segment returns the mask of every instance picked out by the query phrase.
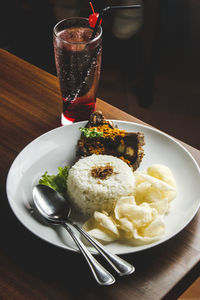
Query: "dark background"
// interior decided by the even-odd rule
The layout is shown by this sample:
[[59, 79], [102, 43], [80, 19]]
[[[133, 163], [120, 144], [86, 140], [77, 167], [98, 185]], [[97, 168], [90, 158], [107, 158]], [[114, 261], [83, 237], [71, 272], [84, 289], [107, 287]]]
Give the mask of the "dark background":
[[[126, 39], [117, 38], [113, 32], [113, 25], [116, 20], [116, 16], [114, 12], [105, 17], [103, 23], [103, 52], [101, 77], [98, 92], [98, 97], [167, 132], [200, 149], [199, 119], [200, 115], [200, 37], [200, 0], [144, 0], [144, 11], [139, 21], [143, 24], [135, 34]], [[42, 0], [29, 0], [23, 1], [7, 0], [1, 3], [0, 18], [0, 46], [14, 54], [51, 73], [56, 75], [52, 41], [52, 30], [54, 25], [64, 17], [75, 15], [88, 16], [91, 12], [88, 1], [68, 0], [64, 1]], [[114, 5], [123, 1], [111, 1], [95, 0], [93, 4], [97, 12], [107, 5]], [[129, 18], [129, 25], [134, 19]]]

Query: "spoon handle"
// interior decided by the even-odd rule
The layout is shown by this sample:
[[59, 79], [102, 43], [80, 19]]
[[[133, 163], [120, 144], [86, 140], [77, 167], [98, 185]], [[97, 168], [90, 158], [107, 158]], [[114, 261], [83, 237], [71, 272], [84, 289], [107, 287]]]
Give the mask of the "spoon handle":
[[102, 256], [106, 259], [120, 276], [127, 275], [128, 275], [134, 272], [135, 270], [134, 266], [124, 260], [118, 256], [114, 254], [111, 253], [96, 240], [95, 240], [86, 232], [82, 229], [76, 224], [72, 222], [71, 221], [71, 225], [72, 225], [87, 239]]
[[89, 251], [81, 241], [74, 233], [70, 227], [65, 223], [63, 222], [62, 224], [71, 236], [79, 249], [84, 256], [89, 265], [96, 280], [100, 285], [110, 285], [114, 283], [115, 282], [115, 278], [102, 266], [99, 263], [91, 254]]

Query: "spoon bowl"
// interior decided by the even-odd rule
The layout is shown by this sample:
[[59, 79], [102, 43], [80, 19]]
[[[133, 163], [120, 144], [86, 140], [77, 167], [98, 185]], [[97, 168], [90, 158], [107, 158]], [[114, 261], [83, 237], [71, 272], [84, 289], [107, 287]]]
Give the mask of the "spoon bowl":
[[64, 222], [68, 220], [68, 216], [69, 216], [71, 212], [71, 208], [70, 206], [64, 197], [53, 189], [41, 184], [34, 187], [33, 192], [34, 203], [38, 210], [42, 216], [50, 221], [57, 223]]

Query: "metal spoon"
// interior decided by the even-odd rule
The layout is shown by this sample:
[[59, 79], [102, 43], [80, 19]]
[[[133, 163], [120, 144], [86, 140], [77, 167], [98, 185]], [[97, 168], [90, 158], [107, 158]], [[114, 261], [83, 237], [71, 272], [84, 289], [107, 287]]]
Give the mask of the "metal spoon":
[[95, 240], [69, 218], [71, 210], [70, 206], [66, 199], [53, 189], [45, 185], [39, 184], [33, 188], [33, 196], [34, 202], [38, 210], [42, 215], [44, 217], [50, 221], [53, 222], [59, 223], [65, 227], [68, 231], [87, 260], [92, 270], [95, 277], [100, 284], [112, 284], [114, 281], [114, 277], [105, 270], [94, 258], [88, 250], [84, 245], [73, 233], [73, 232], [67, 223], [71, 224], [74, 227], [92, 244], [95, 248], [111, 265], [119, 275], [128, 275], [134, 272], [135, 268], [133, 266], [116, 255], [111, 253], [96, 240]]
[[66, 222], [68, 221], [67, 217], [70, 213], [71, 209], [66, 203], [67, 203], [65, 199], [58, 193], [54, 190], [44, 185], [38, 185], [33, 188], [33, 196], [34, 202], [36, 207], [43, 217], [52, 222], [63, 225], [64, 228], [66, 229], [73, 239], [80, 251], [84, 256], [91, 269], [94, 276], [97, 282], [101, 285], [110, 285], [115, 282], [115, 278], [105, 269], [99, 263], [91, 254], [89, 251], [81, 241], [74, 233]]

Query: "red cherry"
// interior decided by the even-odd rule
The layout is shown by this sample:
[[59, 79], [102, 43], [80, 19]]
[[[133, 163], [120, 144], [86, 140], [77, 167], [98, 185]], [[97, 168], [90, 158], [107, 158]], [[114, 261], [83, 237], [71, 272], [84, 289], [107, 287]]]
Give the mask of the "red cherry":
[[[94, 13], [89, 16], [89, 21], [90, 27], [94, 28], [96, 24], [99, 14], [98, 13]], [[103, 23], [102, 22], [102, 19], [101, 19], [99, 24]]]
[[[89, 21], [90, 27], [94, 28], [96, 24], [97, 20], [99, 16], [99, 14], [97, 13], [95, 13], [93, 6], [91, 2], [89, 2], [92, 10], [93, 14], [92, 13], [89, 17]], [[99, 23], [100, 25], [102, 22], [102, 18]]]

